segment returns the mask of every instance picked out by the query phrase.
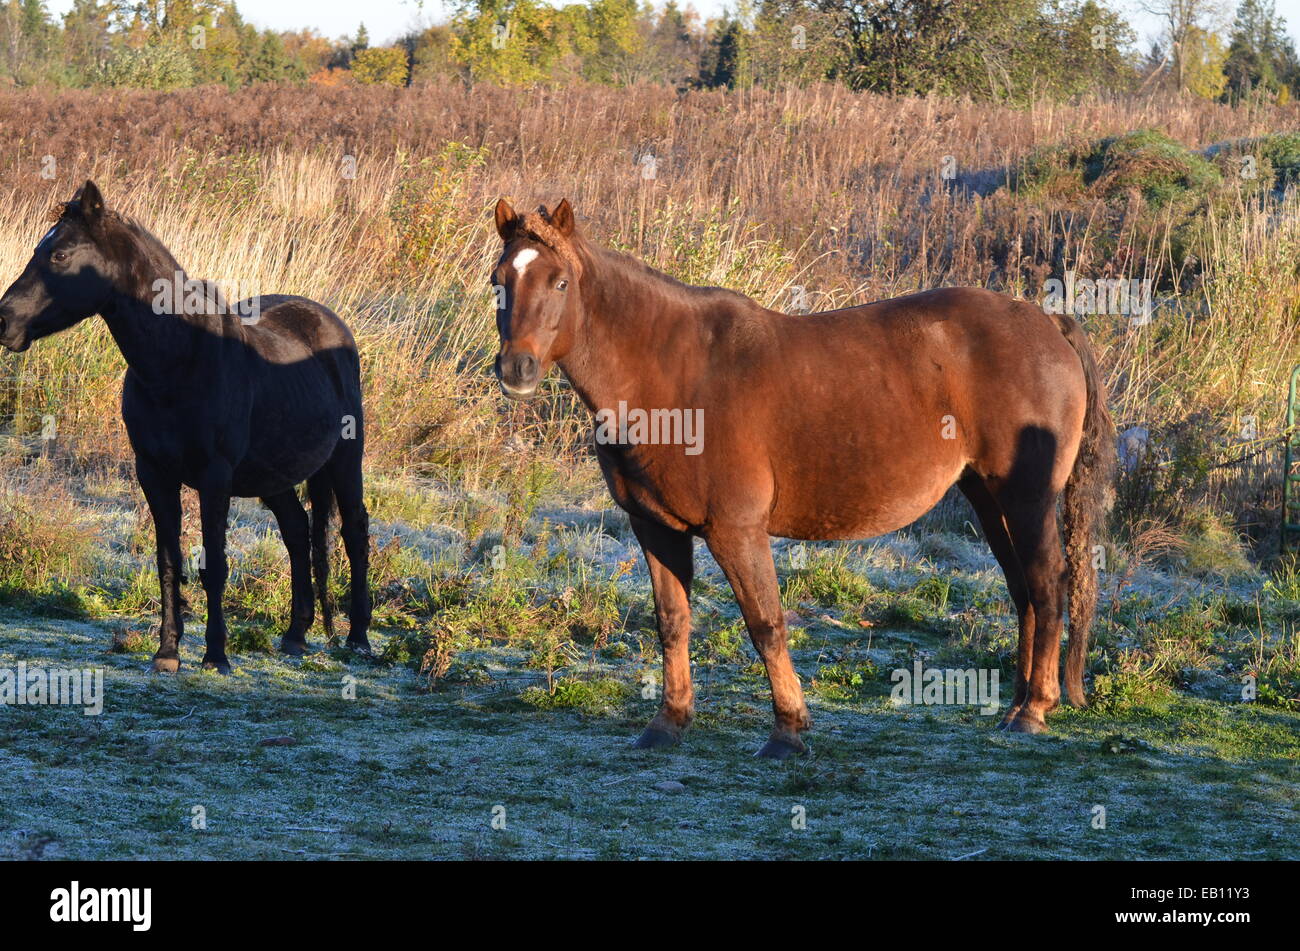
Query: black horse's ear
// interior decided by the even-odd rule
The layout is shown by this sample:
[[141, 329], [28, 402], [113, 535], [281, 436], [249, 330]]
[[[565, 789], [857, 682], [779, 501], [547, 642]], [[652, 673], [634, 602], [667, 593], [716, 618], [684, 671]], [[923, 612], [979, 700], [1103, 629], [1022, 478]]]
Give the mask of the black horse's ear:
[[551, 224], [562, 236], [567, 237], [571, 236], [575, 228], [575, 217], [571, 206], [566, 197], [559, 204], [551, 214], [550, 219]]
[[87, 180], [83, 186], [78, 189], [72, 200], [77, 203], [82, 217], [90, 224], [102, 217], [105, 209], [104, 199], [99, 189], [92, 180]]
[[495, 223], [499, 236], [505, 241], [509, 241], [513, 238], [519, 219], [513, 207], [502, 197], [497, 203], [495, 210]]

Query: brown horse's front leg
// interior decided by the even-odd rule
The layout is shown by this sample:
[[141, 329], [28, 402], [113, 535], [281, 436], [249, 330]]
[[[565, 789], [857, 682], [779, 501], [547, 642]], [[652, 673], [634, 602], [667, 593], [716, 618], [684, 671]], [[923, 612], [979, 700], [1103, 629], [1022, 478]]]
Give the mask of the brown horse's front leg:
[[758, 752], [759, 756], [781, 759], [807, 750], [799, 735], [812, 725], [804, 699], [799, 678], [793, 667], [788, 648], [788, 633], [780, 600], [779, 587], [769, 538], [765, 531], [731, 532], [714, 530], [707, 538], [710, 550], [725, 574], [736, 596], [753, 643], [766, 667], [773, 697], [775, 724], [768, 741]]
[[631, 523], [648, 565], [654, 596], [664, 669], [663, 695], [660, 709], [634, 744], [638, 749], [675, 745], [693, 716], [693, 688], [691, 680], [689, 649], [691, 614], [689, 592], [693, 574], [693, 541], [691, 535], [633, 516]]

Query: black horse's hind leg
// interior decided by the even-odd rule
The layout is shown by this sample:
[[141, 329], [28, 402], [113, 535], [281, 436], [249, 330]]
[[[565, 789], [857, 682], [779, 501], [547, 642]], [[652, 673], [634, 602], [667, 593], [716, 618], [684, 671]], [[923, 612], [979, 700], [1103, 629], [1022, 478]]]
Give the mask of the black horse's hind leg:
[[289, 555], [291, 575], [292, 601], [290, 626], [283, 636], [280, 647], [281, 652], [298, 657], [310, 651], [306, 638], [315, 618], [311, 573], [308, 516], [295, 491], [291, 489], [273, 496], [264, 497], [262, 500], [275, 516]]
[[332, 603], [329, 590], [330, 567], [329, 562], [329, 521], [334, 502], [333, 489], [328, 471], [324, 469], [308, 479], [308, 490], [311, 507], [310, 523], [312, 568], [327, 644], [332, 647], [336, 644]]
[[1013, 545], [1000, 507], [981, 477], [969, 471], [958, 481], [958, 486], [973, 508], [982, 527], [986, 541], [1003, 571], [1009, 592], [1017, 612], [1019, 627], [1018, 652], [1014, 697], [1001, 725], [1005, 726], [1015, 719], [1026, 699], [1029, 672], [1032, 668], [1036, 622], [1022, 567]]
[[341, 531], [350, 567], [350, 603], [349, 616], [350, 628], [346, 646], [367, 654], [371, 650], [367, 634], [371, 619], [371, 599], [368, 582], [369, 523], [363, 497], [361, 459], [363, 451], [359, 440], [343, 440], [327, 464], [340, 516]]
[[144, 460], [137, 458], [137, 476], [154, 521], [157, 547], [157, 567], [161, 592], [161, 619], [159, 648], [153, 660], [152, 670], [162, 673], [175, 673], [179, 668], [179, 643], [183, 633], [182, 598], [180, 588], [182, 577], [180, 538], [182, 515], [179, 480], [163, 475], [158, 468]]
[[225, 545], [230, 498], [228, 478], [211, 484], [200, 491], [200, 500], [203, 548], [200, 576], [207, 598], [208, 613], [206, 631], [206, 652], [202, 662], [204, 669], [215, 669], [224, 674], [230, 673], [231, 668], [226, 655], [227, 632], [222, 603], [228, 572]]

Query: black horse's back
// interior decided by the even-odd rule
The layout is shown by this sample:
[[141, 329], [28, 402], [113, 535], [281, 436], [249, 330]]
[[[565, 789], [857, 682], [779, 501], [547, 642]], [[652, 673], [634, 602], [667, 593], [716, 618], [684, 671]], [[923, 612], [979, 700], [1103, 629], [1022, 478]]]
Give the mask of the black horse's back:
[[236, 361], [252, 394], [248, 449], [234, 475], [235, 495], [263, 496], [284, 490], [303, 481], [323, 467], [343, 442], [353, 443], [358, 451], [363, 451], [364, 439], [359, 356], [353, 335], [345, 323], [330, 309], [307, 298], [284, 295], [265, 295], [238, 304], [243, 325], [233, 337], [240, 359]]
[[270, 363], [282, 365], [313, 357], [330, 371], [341, 397], [357, 396], [359, 405], [360, 383], [360, 366], [355, 339], [345, 322], [329, 308], [308, 298], [289, 295], [264, 295], [244, 301], [237, 305], [239, 312], [256, 315], [245, 319], [245, 341], [252, 351]]

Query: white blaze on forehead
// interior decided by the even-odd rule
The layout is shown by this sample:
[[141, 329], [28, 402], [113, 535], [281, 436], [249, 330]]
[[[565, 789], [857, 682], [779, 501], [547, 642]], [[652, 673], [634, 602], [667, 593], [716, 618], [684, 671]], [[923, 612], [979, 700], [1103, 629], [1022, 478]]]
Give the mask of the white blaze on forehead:
[[526, 268], [533, 260], [537, 258], [539, 253], [536, 249], [527, 248], [518, 252], [511, 263], [516, 272], [516, 277], [522, 277]]

